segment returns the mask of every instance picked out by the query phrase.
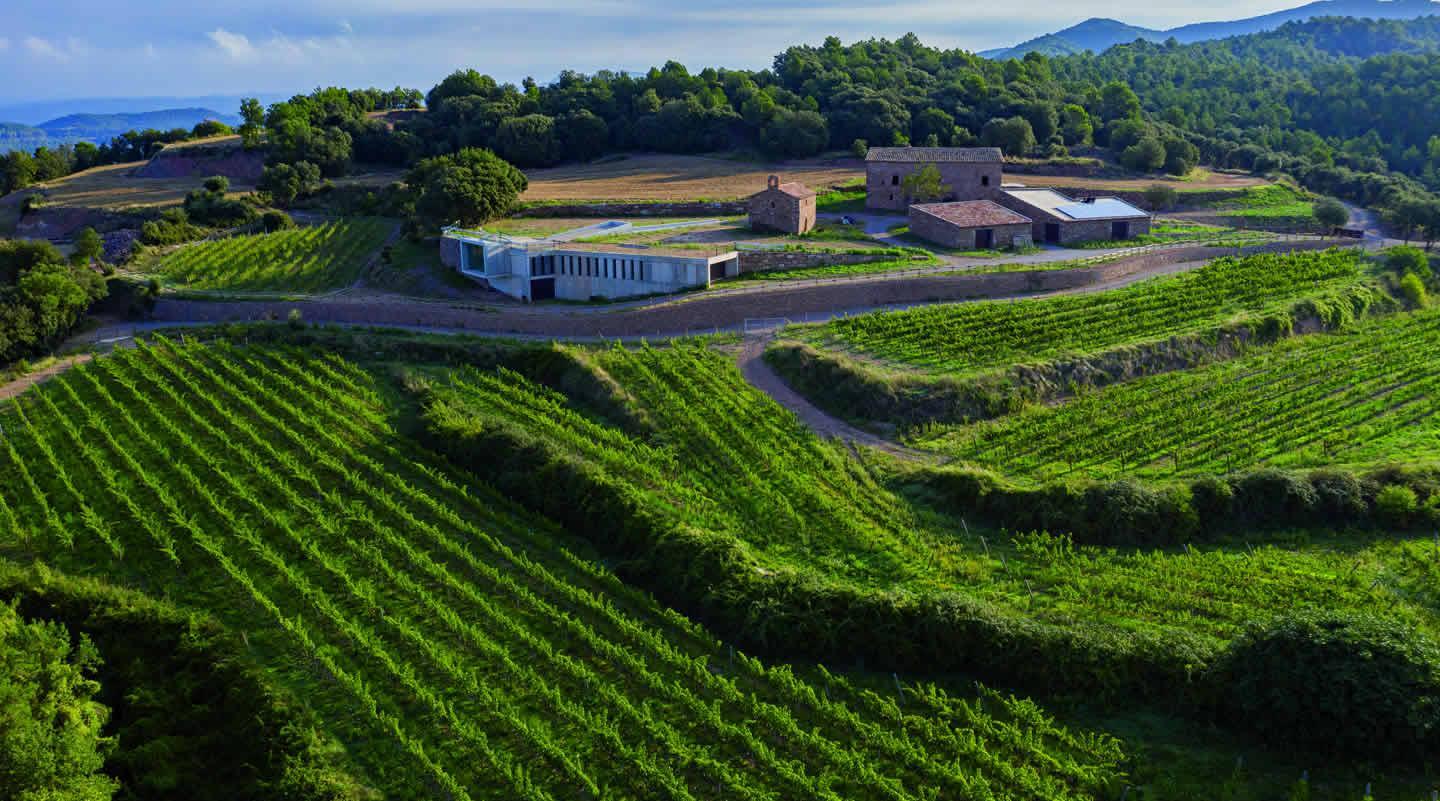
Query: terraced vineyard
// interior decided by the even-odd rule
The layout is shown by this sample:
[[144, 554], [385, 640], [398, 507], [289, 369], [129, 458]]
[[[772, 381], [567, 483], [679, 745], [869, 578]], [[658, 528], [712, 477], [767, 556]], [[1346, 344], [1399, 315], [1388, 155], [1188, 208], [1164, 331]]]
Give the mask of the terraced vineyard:
[[1440, 314], [1433, 310], [1366, 321], [1350, 332], [1295, 338], [1240, 359], [1202, 369], [1158, 375], [1088, 393], [1054, 407], [1038, 407], [1001, 419], [965, 427], [934, 427], [915, 437], [915, 444], [1008, 473], [1044, 479], [1072, 475], [1103, 477], [1122, 475], [1161, 476], [1219, 473], [1259, 466], [1306, 467], [1440, 460], [1440, 416], [1433, 400], [1440, 395], [1440, 363], [1433, 357], [1440, 342]]
[[393, 224], [379, 219], [354, 218], [316, 226], [290, 229], [272, 233], [233, 237], [185, 246], [161, 259], [153, 268], [166, 282], [197, 290], [314, 292], [350, 286], [357, 279], [366, 261], [389, 236]]
[[1004, 365], [1049, 360], [1068, 355], [1094, 353], [1127, 345], [1212, 329], [1225, 323], [1283, 313], [1301, 301], [1313, 299], [1316, 310], [1331, 318], [1350, 319], [1376, 300], [1376, 293], [1361, 283], [1361, 257], [1350, 249], [1220, 259], [1190, 273], [1148, 281], [1115, 291], [1018, 301], [1001, 301], [931, 306], [901, 311], [874, 313], [813, 326], [789, 326], [786, 336], [902, 366], [946, 373], [969, 373]]
[[[1030, 703], [988, 693], [966, 702], [917, 684], [884, 696], [819, 670], [811, 680], [733, 653], [694, 626], [563, 547], [565, 535], [482, 486], [458, 483], [435, 458], [393, 431], [380, 389], [368, 374], [339, 359], [273, 349], [158, 342], [74, 368], [0, 410], [0, 553], [183, 598], [236, 628], [273, 678], [305, 698], [389, 798], [1004, 798], [1095, 798], [1113, 784], [1122, 756], [1113, 739], [1061, 729]], [[801, 449], [793, 419], [759, 426], [798, 447], [783, 457], [836, 473], [835, 486], [864, 483], [864, 471], [814, 442]], [[676, 376], [642, 383], [654, 359], [606, 359], [628, 380], [663, 393]], [[513, 398], [543, 403], [544, 393], [507, 394], [498, 384], [478, 380], [464, 387], [493, 388], [497, 409]], [[712, 454], [763, 471], [738, 442], [737, 450]], [[658, 410], [661, 419], [698, 414], [675, 402]], [[752, 396], [721, 401], [768, 413]], [[801, 494], [791, 514], [807, 514], [814, 496]], [[741, 514], [773, 514], [774, 507], [757, 507]]]

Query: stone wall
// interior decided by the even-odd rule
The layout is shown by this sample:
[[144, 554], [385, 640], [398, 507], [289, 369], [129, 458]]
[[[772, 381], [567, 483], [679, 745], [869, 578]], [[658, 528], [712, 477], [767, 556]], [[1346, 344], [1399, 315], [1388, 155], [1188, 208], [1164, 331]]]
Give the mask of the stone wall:
[[641, 217], [720, 217], [745, 215], [749, 209], [745, 200], [734, 201], [653, 203], [647, 202], [604, 202], [522, 206], [514, 212], [514, 216], [538, 218], [573, 217], [614, 218]]
[[756, 194], [749, 200], [748, 221], [751, 228], [772, 230], [792, 234], [802, 234], [814, 229], [816, 218], [816, 197], [798, 198], [774, 189], [769, 189]]
[[898, 257], [892, 254], [828, 253], [805, 252], [781, 250], [739, 250], [740, 273], [747, 273], [777, 270], [789, 270], [832, 265], [868, 263], [893, 260]]
[[[438, 244], [441, 264], [446, 267], [459, 270], [461, 254], [460, 256], [461, 243], [457, 240], [445, 237], [440, 237]], [[431, 244], [428, 240], [426, 244]]]
[[904, 191], [903, 182], [907, 176], [929, 166], [936, 166], [941, 176], [941, 184], [951, 188], [950, 194], [934, 201], [939, 202], [962, 200], [994, 199], [1002, 183], [1002, 163], [950, 162], [933, 163], [915, 162], [866, 162], [867, 208], [881, 210], [904, 210], [911, 204]]

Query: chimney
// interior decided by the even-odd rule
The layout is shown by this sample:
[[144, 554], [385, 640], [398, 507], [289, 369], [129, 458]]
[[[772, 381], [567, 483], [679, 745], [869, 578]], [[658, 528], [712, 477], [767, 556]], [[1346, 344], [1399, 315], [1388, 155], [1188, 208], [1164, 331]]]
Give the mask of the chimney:
[[777, 189], [780, 183], [778, 175], [770, 175], [768, 179], [767, 186], [770, 189]]

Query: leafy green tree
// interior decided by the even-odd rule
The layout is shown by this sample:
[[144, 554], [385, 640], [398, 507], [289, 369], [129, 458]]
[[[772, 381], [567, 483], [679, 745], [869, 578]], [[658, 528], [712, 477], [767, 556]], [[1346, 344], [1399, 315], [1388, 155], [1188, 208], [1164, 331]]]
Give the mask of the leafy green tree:
[[1086, 145], [1090, 144], [1093, 139], [1093, 126], [1089, 115], [1083, 107], [1077, 104], [1067, 104], [1060, 112], [1062, 139], [1067, 146]]
[[862, 160], [867, 156], [869, 147], [865, 139], [856, 139], [852, 141], [850, 149], [852, 156]]
[[1055, 106], [1051, 103], [1043, 101], [1034, 101], [1026, 105], [1021, 115], [1025, 119], [1031, 124], [1033, 135], [1038, 144], [1047, 144], [1060, 133], [1060, 121], [1059, 114]]
[[100, 663], [99, 653], [84, 636], [75, 644], [61, 623], [28, 622], [21, 618], [14, 604], [0, 603], [0, 797], [20, 801], [108, 801], [118, 789], [118, 783], [101, 772], [106, 755], [115, 743], [101, 734], [110, 711], [94, 698], [101, 687], [91, 677]]
[[587, 109], [583, 109], [558, 117], [557, 124], [563, 159], [586, 161], [593, 159], [604, 153], [609, 143], [609, 127], [605, 120]]
[[1177, 137], [1168, 137], [1163, 143], [1165, 151], [1164, 171], [1170, 174], [1180, 176], [1188, 175], [1198, 164], [1200, 156], [1198, 147], [1183, 138]]
[[197, 139], [231, 134], [235, 132], [230, 126], [223, 122], [218, 120], [204, 120], [194, 126], [191, 132], [191, 136]]
[[247, 149], [252, 149], [259, 146], [265, 131], [265, 114], [264, 109], [257, 98], [243, 98], [240, 105], [240, 114], [242, 121], [239, 131], [243, 145]]
[[1397, 246], [1387, 251], [1385, 263], [1386, 268], [1397, 275], [1416, 274], [1426, 277], [1431, 275], [1432, 271], [1427, 254], [1419, 248], [1408, 246]]
[[984, 124], [980, 137], [982, 143], [987, 146], [999, 147], [1006, 155], [1014, 157], [1023, 156], [1035, 148], [1036, 140], [1031, 124], [1023, 117], [1016, 116], [1003, 119], [992, 119]]
[[298, 199], [305, 197], [319, 190], [324, 183], [319, 167], [307, 161], [301, 161], [296, 163], [283, 163], [265, 167], [257, 184], [257, 189], [266, 194], [275, 205], [287, 207]]
[[902, 180], [902, 188], [906, 197], [913, 203], [926, 203], [941, 199], [951, 194], [954, 189], [950, 186], [942, 183], [942, 177], [937, 165], [929, 164], [924, 166], [919, 170], [908, 175]]
[[74, 251], [72, 255], [72, 260], [75, 264], [85, 266], [102, 261], [104, 253], [104, 240], [93, 227], [86, 226], [77, 233], [74, 240]]
[[1101, 87], [1101, 97], [1099, 111], [1100, 118], [1107, 123], [1117, 120], [1140, 117], [1141, 105], [1139, 97], [1128, 85], [1119, 81], [1112, 81]]
[[36, 181], [36, 168], [34, 160], [30, 154], [23, 151], [14, 150], [3, 157], [3, 164], [0, 164], [0, 180], [6, 193], [26, 188]]
[[15, 239], [0, 239], [0, 288], [12, 285], [25, 273], [41, 264], [62, 264], [64, 260], [58, 249], [47, 240]]
[[1120, 163], [1130, 169], [1143, 172], [1154, 172], [1165, 166], [1166, 152], [1164, 145], [1156, 138], [1147, 136], [1124, 150], [1120, 156]]
[[939, 146], [949, 146], [952, 142], [956, 125], [954, 117], [939, 108], [931, 107], [925, 109], [914, 116], [911, 131], [912, 140], [924, 141], [933, 136]]
[[1173, 187], [1163, 184], [1153, 184], [1144, 191], [1145, 202], [1151, 211], [1161, 211], [1173, 208], [1178, 200], [1178, 193]]
[[60, 148], [38, 147], [34, 152], [35, 179], [42, 182], [65, 176], [72, 172], [73, 166], [71, 159], [71, 151], [67, 148]]
[[466, 225], [477, 225], [508, 213], [528, 183], [523, 173], [487, 149], [466, 148], [452, 155], [436, 157], [422, 161], [407, 175], [407, 183], [417, 193], [416, 214], [422, 221], [431, 225], [441, 225], [454, 221]]
[[800, 158], [817, 155], [825, 150], [829, 142], [829, 132], [824, 118], [817, 112], [781, 110], [775, 113], [771, 120], [761, 131], [760, 146], [766, 153], [785, 157]]
[[1324, 198], [1314, 204], [1313, 209], [1313, 214], [1317, 222], [1328, 231], [1344, 226], [1349, 220], [1349, 212], [1342, 203], [1332, 198]]
[[495, 151], [509, 162], [522, 167], [541, 167], [553, 165], [559, 160], [560, 144], [556, 134], [554, 118], [541, 114], [531, 114], [504, 120], [497, 131], [495, 141]]

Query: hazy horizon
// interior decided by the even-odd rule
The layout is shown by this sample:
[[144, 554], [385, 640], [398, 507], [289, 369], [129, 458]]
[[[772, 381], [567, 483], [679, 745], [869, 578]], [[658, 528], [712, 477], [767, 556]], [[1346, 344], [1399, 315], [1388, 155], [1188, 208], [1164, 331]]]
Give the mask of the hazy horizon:
[[711, 0], [675, 7], [650, 0], [536, 0], [522, 9], [493, 3], [421, 0], [401, 5], [380, 0], [287, 2], [260, 0], [240, 8], [215, 8], [163, 0], [137, 15], [132, 8], [83, 0], [13, 0], [0, 17], [0, 72], [20, 78], [0, 86], [0, 119], [6, 107], [83, 100], [288, 95], [326, 85], [428, 88], [455, 69], [471, 67], [516, 84], [527, 75], [548, 83], [563, 69], [642, 71], [672, 59], [693, 67], [765, 68], [782, 49], [795, 44], [818, 44], [831, 34], [848, 41], [875, 37], [894, 38], [912, 31], [928, 44], [976, 51], [1007, 46], [1101, 15], [1153, 28], [1260, 15], [1301, 4], [1297, 2], [1220, 2], [1198, 10], [1191, 4], [1123, 2], [1058, 14], [1047, 3], [1023, 2], [1001, 8], [961, 9], [952, 3], [928, 0], [899, 7], [861, 0], [823, 5], [722, 5]]

